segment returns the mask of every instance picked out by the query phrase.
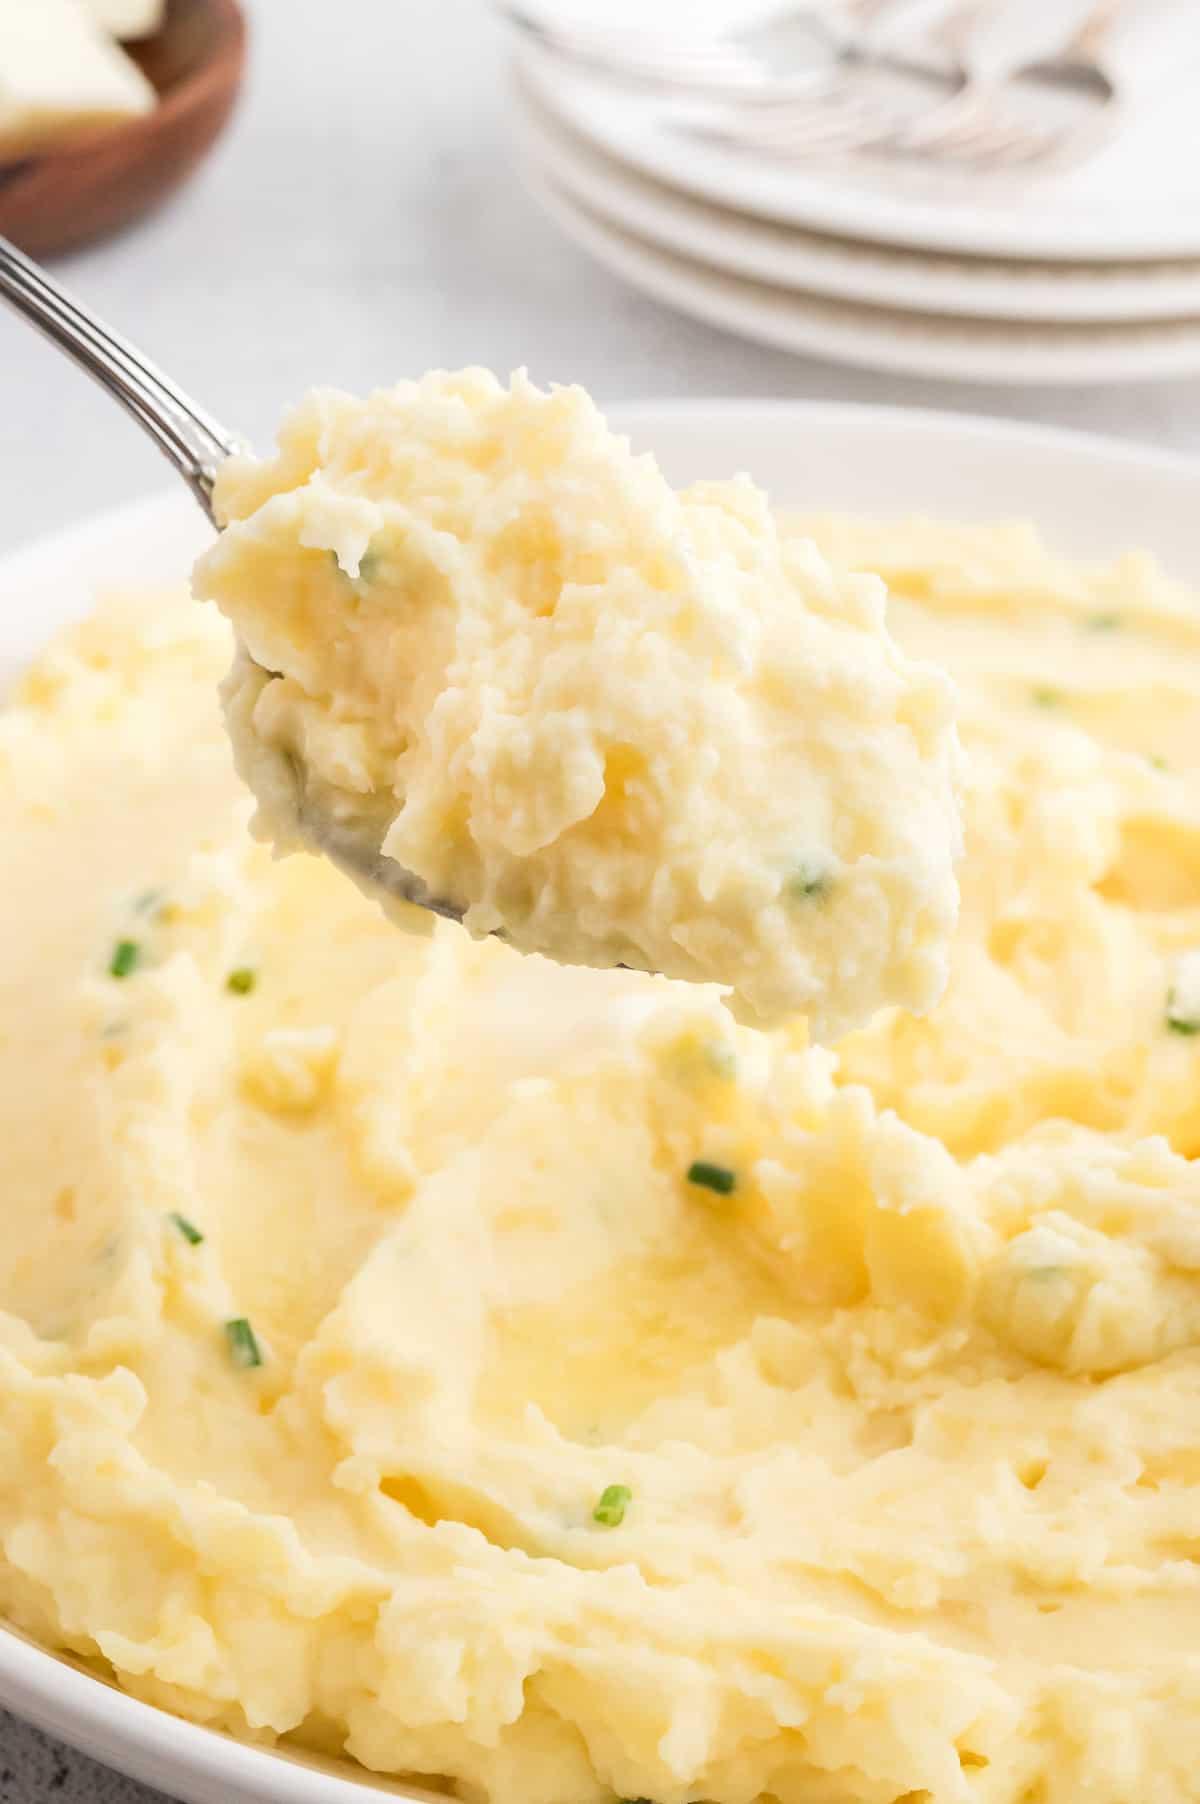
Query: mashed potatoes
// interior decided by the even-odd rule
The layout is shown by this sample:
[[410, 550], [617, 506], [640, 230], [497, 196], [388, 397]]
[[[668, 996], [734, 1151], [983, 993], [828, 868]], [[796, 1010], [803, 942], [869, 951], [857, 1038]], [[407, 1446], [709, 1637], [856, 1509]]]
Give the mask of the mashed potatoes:
[[520, 375], [505, 389], [483, 370], [429, 377], [359, 401], [333, 393], [314, 395], [287, 419], [273, 460], [235, 459], [221, 471], [214, 500], [228, 527], [197, 568], [197, 593], [220, 602], [250, 654], [233, 671], [228, 706], [241, 770], [260, 799], [263, 830], [286, 850], [312, 837], [313, 811], [416, 876], [416, 894], [464, 912], [467, 928], [574, 965], [625, 966], [732, 986], [739, 1011], [758, 1024], [806, 1014], [818, 1039], [862, 1025], [885, 1003], [924, 1010], [941, 995], [957, 902], [953, 865], [959, 842], [949, 684], [897, 650], [884, 625], [884, 587], [872, 576], [835, 574], [811, 544], [779, 535], [764, 495], [744, 480], [673, 492], [650, 457], [635, 457], [579, 388], [542, 393]]
[[157, 598], [117, 601], [42, 657], [0, 725], [0, 826], [7, 855], [0, 941], [0, 1130], [5, 1150], [5, 1233], [0, 1239], [0, 1607], [28, 1633], [98, 1663], [136, 1695], [235, 1732], [348, 1752], [376, 1770], [450, 1776], [463, 1796], [506, 1804], [751, 1804], [1196, 1804], [1200, 1754], [1200, 1073], [1195, 957], [1200, 948], [1200, 611], [1141, 561], [1089, 573], [1051, 560], [1029, 533], [829, 524], [816, 531], [833, 564], [884, 569], [902, 642], [960, 679], [969, 767], [964, 903], [947, 997], [924, 1021], [893, 1010], [828, 1052], [737, 1026], [714, 991], [625, 972], [570, 971], [443, 925], [425, 939], [403, 935], [318, 859], [271, 860], [249, 837], [213, 691], [230, 643], [216, 612]]

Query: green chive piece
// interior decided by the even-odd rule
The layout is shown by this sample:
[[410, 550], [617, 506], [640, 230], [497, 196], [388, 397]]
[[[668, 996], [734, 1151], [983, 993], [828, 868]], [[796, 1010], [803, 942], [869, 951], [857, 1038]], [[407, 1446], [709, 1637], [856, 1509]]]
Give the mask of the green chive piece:
[[632, 1500], [632, 1490], [624, 1484], [613, 1484], [606, 1487], [602, 1493], [593, 1511], [593, 1519], [606, 1527], [618, 1527], [623, 1522], [626, 1511]]
[[173, 1211], [168, 1213], [168, 1218], [187, 1242], [193, 1246], [203, 1243], [205, 1235], [187, 1218], [178, 1212]]
[[1085, 619], [1084, 624], [1087, 630], [1099, 632], [1110, 631], [1119, 628], [1122, 623], [1121, 615], [1114, 611], [1093, 613]]
[[116, 979], [123, 979], [132, 973], [139, 963], [141, 949], [138, 942], [128, 939], [122, 939], [115, 944], [109, 964], [109, 974]]
[[1036, 686], [1031, 692], [1031, 698], [1035, 705], [1048, 709], [1056, 708], [1062, 704], [1064, 698], [1062, 693], [1059, 689], [1048, 686]]
[[722, 1195], [730, 1195], [736, 1189], [736, 1174], [732, 1169], [698, 1159], [689, 1166], [686, 1176], [689, 1183], [706, 1188]]
[[235, 1366], [244, 1369], [260, 1367], [263, 1363], [263, 1356], [256, 1336], [248, 1319], [243, 1317], [227, 1321], [224, 1325], [231, 1356]]
[[811, 859], [800, 861], [784, 882], [784, 893], [792, 899], [814, 898], [825, 894], [831, 885], [831, 874]]
[[1165, 1021], [1169, 1030], [1184, 1036], [1192, 1036], [1200, 1034], [1200, 1017], [1196, 1013], [1194, 1008], [1185, 1008], [1181, 1003], [1173, 986], [1167, 992], [1165, 1011]]
[[246, 995], [254, 989], [257, 979], [257, 974], [255, 970], [249, 967], [239, 967], [230, 971], [226, 979], [226, 989], [236, 995]]

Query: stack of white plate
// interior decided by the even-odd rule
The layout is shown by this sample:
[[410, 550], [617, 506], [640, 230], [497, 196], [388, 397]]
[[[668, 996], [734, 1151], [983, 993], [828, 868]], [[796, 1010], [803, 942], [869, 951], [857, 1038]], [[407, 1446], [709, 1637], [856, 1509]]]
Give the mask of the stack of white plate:
[[1168, 377], [1200, 371], [1200, 143], [1191, 102], [1137, 121], [1091, 161], [1059, 174], [1001, 176], [858, 154], [823, 160], [776, 162], [685, 131], [660, 100], [570, 69], [528, 48], [518, 56], [513, 94], [520, 167], [535, 196], [569, 236], [625, 279], [684, 312], [745, 336], [793, 351], [926, 376], [997, 382], [1093, 383]]

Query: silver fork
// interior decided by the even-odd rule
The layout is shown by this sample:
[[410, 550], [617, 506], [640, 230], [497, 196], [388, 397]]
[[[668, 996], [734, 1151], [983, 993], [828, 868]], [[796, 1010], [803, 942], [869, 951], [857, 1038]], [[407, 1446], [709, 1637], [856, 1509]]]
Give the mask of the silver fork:
[[[913, 128], [902, 148], [944, 158], [1003, 166], [1037, 163], [1062, 164], [1096, 148], [1118, 123], [1119, 108], [1182, 75], [1187, 63], [1200, 62], [1200, 9], [1191, 7], [1190, 31], [1181, 0], [1105, 0], [1088, 8], [1069, 41], [1040, 54], [1026, 55], [1017, 69], [990, 68], [985, 44], [960, 92]], [[1083, 111], [1068, 121], [1047, 123], [1018, 116], [1013, 105], [1014, 87], [1026, 73], [1043, 71], [1048, 62], [1061, 79], [1089, 98]]]
[[[944, 163], [961, 163], [998, 172], [1039, 165], [1061, 166], [1095, 150], [1118, 125], [1124, 108], [1200, 64], [1200, 12], [1191, 0], [1011, 0], [998, 13], [980, 4], [961, 5], [933, 34], [955, 63], [955, 90], [932, 107], [913, 104], [903, 112], [863, 90], [862, 72], [845, 70], [842, 95], [783, 103], [771, 113], [729, 107], [717, 130], [725, 141], [779, 158], [800, 158], [827, 147], [902, 153]], [[1035, 70], [1057, 88], [1091, 93], [1085, 108], [1065, 124], [1021, 116], [1013, 102], [1027, 73]]]
[[885, 0], [853, 17], [830, 13], [825, 25], [837, 51], [825, 82], [799, 97], [778, 89], [764, 90], [746, 102], [734, 101], [717, 115], [675, 115], [673, 125], [692, 134], [784, 159], [858, 148], [898, 133], [916, 116], [933, 106], [962, 78], [943, 29], [963, 9], [969, 0]]
[[942, 138], [934, 121], [946, 121], [948, 144], [957, 124], [971, 135], [972, 159], [1004, 161], [1020, 146], [1014, 120], [995, 109], [994, 95], [1031, 62], [1042, 62], [1072, 41], [1082, 18], [1095, 12], [1098, 0], [1009, 0], [998, 8], [982, 0], [955, 0], [954, 4], [924, 11], [917, 5], [884, 16], [875, 29], [861, 32], [841, 70], [839, 82], [822, 94], [752, 108], [730, 105], [718, 120], [691, 128], [739, 147], [787, 160], [830, 149], [885, 150], [937, 155]]
[[980, 8], [960, 16], [950, 27], [951, 48], [962, 74], [956, 93], [896, 137], [896, 147], [908, 152], [990, 164], [993, 168], [1040, 157], [1052, 136], [1039, 121], [1021, 120], [1011, 107], [1012, 87], [1023, 75], [1067, 51], [1101, 9], [1096, 0], [1060, 0], [1058, 8], [1047, 11], [1044, 0], [1010, 0], [993, 15]]

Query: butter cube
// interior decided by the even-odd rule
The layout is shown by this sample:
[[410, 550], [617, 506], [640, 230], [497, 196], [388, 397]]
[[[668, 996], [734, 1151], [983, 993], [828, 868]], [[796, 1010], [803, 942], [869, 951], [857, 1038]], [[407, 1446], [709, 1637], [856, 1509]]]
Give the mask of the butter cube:
[[152, 35], [160, 29], [165, 15], [165, 0], [86, 0], [87, 9], [100, 28], [112, 37], [123, 40], [136, 40]]
[[0, 0], [0, 155], [10, 159], [64, 135], [148, 112], [155, 105], [155, 90], [125, 53], [103, 33], [82, 0]]

